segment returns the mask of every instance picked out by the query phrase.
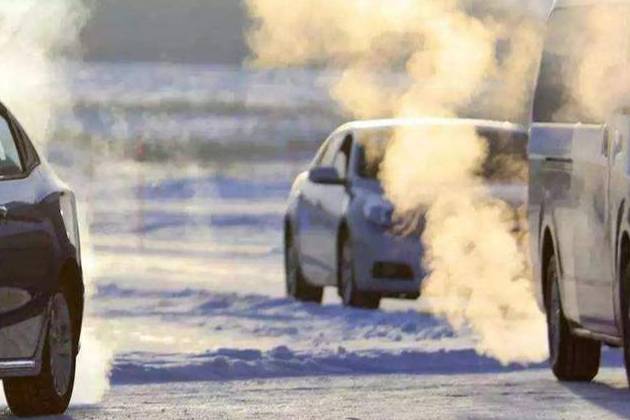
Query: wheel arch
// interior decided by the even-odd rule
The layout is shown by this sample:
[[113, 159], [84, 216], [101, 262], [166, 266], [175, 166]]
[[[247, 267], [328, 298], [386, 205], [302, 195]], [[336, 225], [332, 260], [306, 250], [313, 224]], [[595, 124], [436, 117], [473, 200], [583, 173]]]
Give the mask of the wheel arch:
[[293, 225], [289, 216], [290, 215], [285, 215], [283, 223], [283, 235], [285, 248], [285, 250], [292, 239], [293, 229]]
[[549, 308], [549, 287], [547, 275], [550, 259], [556, 254], [556, 250], [551, 229], [547, 226], [542, 230], [541, 253], [541, 273], [540, 273], [543, 301], [546, 310]]
[[626, 199], [624, 198], [617, 209], [615, 223], [614, 238], [613, 273], [614, 277], [613, 284], [613, 300], [615, 319], [618, 331], [623, 335], [623, 311], [625, 287], [623, 280], [623, 269], [629, 261], [630, 257], [630, 214], [627, 209], [626, 203]]
[[[625, 209], [625, 199], [621, 201], [621, 202], [617, 210], [617, 213], [615, 221], [615, 228], [614, 232], [615, 236], [615, 253], [614, 257], [615, 265], [617, 268], [621, 267], [621, 259], [624, 255], [621, 255], [622, 244], [622, 240], [624, 235], [628, 235], [626, 230], [624, 228], [623, 224]], [[619, 271], [616, 270], [618, 276]]]
[[65, 292], [69, 300], [69, 304], [73, 318], [75, 337], [76, 351], [78, 351], [84, 315], [85, 295], [85, 287], [81, 268], [75, 259], [69, 258], [63, 265], [60, 271], [59, 278], [59, 288]]
[[627, 288], [629, 285], [625, 284], [623, 269], [625, 268], [630, 261], [630, 234], [627, 229], [622, 229], [618, 236], [618, 243], [617, 252], [618, 256], [615, 267], [616, 274], [615, 277], [616, 284], [614, 288], [614, 306], [617, 327], [621, 335], [623, 336], [624, 297], [627, 292]]
[[295, 240], [294, 235], [294, 228], [289, 215], [287, 214], [284, 219], [283, 236], [283, 252], [284, 266], [286, 271], [288, 269], [290, 248]]
[[628, 263], [630, 259], [630, 235], [628, 231], [624, 231], [620, 234], [619, 245], [619, 267], [620, 269]]
[[336, 245], [336, 279], [338, 288], [341, 284], [340, 260], [342, 240], [351, 238], [351, 233], [347, 217], [343, 217], [340, 222], [337, 230]]

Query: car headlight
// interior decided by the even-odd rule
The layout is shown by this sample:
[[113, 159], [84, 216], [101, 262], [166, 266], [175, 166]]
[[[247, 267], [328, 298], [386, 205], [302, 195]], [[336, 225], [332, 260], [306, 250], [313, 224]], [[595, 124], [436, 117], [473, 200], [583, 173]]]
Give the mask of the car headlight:
[[365, 218], [369, 221], [379, 226], [390, 227], [393, 222], [393, 218], [394, 208], [392, 204], [379, 197], [377, 198], [371, 198], [365, 201], [363, 210]]
[[73, 195], [67, 193], [60, 196], [60, 211], [67, 235], [70, 242], [77, 250], [79, 253], [80, 249], [80, 244], [77, 215], [76, 203]]

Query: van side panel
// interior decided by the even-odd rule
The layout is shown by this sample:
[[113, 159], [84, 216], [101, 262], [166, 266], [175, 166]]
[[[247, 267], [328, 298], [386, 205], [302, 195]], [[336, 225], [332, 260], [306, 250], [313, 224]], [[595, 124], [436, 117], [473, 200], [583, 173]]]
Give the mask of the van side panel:
[[573, 241], [572, 237], [573, 231], [571, 227], [572, 213], [576, 207], [576, 198], [572, 194], [572, 180], [571, 176], [573, 169], [572, 145], [575, 126], [571, 124], [532, 124], [529, 147], [530, 172], [528, 217], [531, 237], [532, 259], [535, 283], [540, 307], [545, 307], [542, 300], [544, 283], [542, 254], [544, 229], [548, 229], [552, 238], [561, 280], [560, 288], [565, 316], [574, 322], [579, 322], [578, 298], [573, 267], [575, 266], [570, 246]]

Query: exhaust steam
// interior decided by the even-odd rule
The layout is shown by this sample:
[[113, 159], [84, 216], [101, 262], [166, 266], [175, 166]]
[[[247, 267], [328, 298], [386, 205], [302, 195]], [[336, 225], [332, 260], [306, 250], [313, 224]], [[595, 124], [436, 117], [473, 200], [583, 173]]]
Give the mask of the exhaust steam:
[[[280, 0], [247, 0], [248, 11], [253, 21], [249, 36], [253, 64], [261, 67], [324, 66], [341, 70], [341, 75], [331, 89], [331, 95], [347, 113], [357, 118], [400, 117], [447, 117], [478, 116], [525, 121], [541, 47], [541, 21], [531, 10], [510, 2], [489, 2], [444, 0], [410, 0], [322, 2], [317, 0], [296, 0], [288, 7]], [[400, 218], [420, 208], [426, 210], [426, 226], [422, 238], [426, 251], [422, 261], [431, 274], [425, 281], [423, 294], [432, 313], [446, 318], [456, 330], [473, 332], [478, 353], [496, 358], [503, 364], [541, 362], [547, 357], [545, 321], [535, 302], [532, 290], [526, 247], [514, 233], [513, 211], [509, 204], [495, 197], [479, 174], [488, 152], [487, 142], [472, 127], [454, 126], [445, 128], [399, 129], [390, 143], [379, 176]]]

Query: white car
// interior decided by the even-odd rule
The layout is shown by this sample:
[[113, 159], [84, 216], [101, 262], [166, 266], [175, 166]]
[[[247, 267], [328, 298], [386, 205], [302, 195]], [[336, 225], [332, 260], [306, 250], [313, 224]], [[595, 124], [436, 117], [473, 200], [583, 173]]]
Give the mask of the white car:
[[[354, 122], [341, 126], [325, 141], [308, 169], [297, 177], [290, 194], [284, 225], [286, 285], [288, 295], [302, 301], [321, 302], [324, 286], [337, 287], [344, 305], [348, 306], [377, 309], [383, 297], [417, 299], [420, 295], [421, 283], [425, 275], [421, 263], [423, 251], [421, 241], [424, 219], [422, 211], [405, 221], [403, 226], [393, 220], [394, 207], [386, 199], [377, 175], [388, 142], [396, 128], [403, 126], [433, 125], [438, 127], [456, 124], [471, 125], [498, 147], [499, 153], [517, 153], [524, 161], [528, 133], [523, 128], [510, 124], [479, 120], [433, 119], [406, 120], [398, 119]], [[366, 145], [370, 151], [370, 158], [366, 158]], [[493, 139], [508, 140], [501, 144]], [[514, 138], [518, 147], [511, 147]]]

